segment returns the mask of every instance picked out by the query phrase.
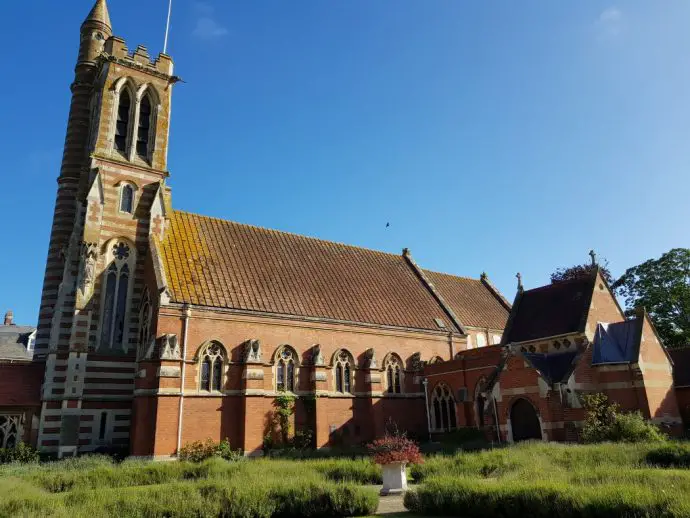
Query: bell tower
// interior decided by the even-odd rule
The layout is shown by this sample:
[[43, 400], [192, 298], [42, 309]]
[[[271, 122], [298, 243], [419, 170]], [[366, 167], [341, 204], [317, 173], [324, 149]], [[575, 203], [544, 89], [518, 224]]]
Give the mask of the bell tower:
[[[139, 311], [147, 295], [143, 276], [150, 240], [164, 233], [166, 207], [170, 206], [170, 192], [166, 185], [168, 136], [172, 87], [179, 80], [174, 76], [172, 58], [162, 53], [153, 60], [143, 45], [130, 52], [124, 40], [114, 35], [106, 0], [97, 0], [82, 25], [63, 158], [60, 174], [39, 317], [35, 358], [46, 362], [38, 447], [64, 455], [128, 441], [128, 431], [140, 324]], [[89, 431], [84, 423], [93, 423]]]

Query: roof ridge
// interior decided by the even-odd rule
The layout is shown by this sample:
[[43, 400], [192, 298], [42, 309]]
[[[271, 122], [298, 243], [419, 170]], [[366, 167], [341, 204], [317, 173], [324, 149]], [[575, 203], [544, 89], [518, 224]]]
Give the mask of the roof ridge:
[[480, 283], [481, 283], [481, 279], [476, 279], [471, 277], [453, 274], [452, 273], [442, 272], [437, 271], [426, 268], [423, 268], [424, 271], [429, 273], [448, 276], [465, 280], [474, 281]]
[[582, 276], [577, 278], [566, 280], [554, 282], [550, 282], [547, 284], [533, 288], [524, 290], [524, 293], [541, 291], [546, 290], [553, 287], [572, 284], [579, 282], [588, 282], [592, 280], [588, 277]]
[[290, 236], [298, 237], [331, 245], [337, 245], [360, 251], [370, 252], [402, 259], [403, 255], [345, 243], [306, 235], [293, 232], [255, 225], [217, 217], [204, 215], [192, 212], [177, 209], [173, 209], [172, 213], [180, 213], [201, 218], [219, 221], [224, 223], [228, 223], [279, 234]]

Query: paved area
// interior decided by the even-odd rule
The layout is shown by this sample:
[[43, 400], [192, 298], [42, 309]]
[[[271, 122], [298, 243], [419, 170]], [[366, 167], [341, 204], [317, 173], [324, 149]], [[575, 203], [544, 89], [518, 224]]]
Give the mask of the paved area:
[[[377, 515], [386, 516], [395, 515], [408, 512], [403, 504], [403, 494], [398, 494], [394, 495], [380, 496], [379, 505], [377, 511]], [[413, 488], [413, 486], [409, 486], [409, 490]], [[379, 490], [383, 486], [379, 486]]]
[[380, 497], [379, 505], [377, 509], [377, 515], [385, 515], [402, 513], [407, 512], [403, 504], [403, 495], [390, 495]]

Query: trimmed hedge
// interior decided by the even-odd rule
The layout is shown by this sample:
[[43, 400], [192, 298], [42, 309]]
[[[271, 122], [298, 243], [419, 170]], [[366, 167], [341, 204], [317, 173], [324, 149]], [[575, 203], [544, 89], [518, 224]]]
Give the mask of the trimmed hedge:
[[556, 516], [560, 518], [648, 517], [663, 517], [670, 518], [690, 516], [690, 506], [687, 499], [638, 486], [625, 484], [609, 484], [597, 486], [576, 486], [562, 482], [504, 480], [497, 481], [455, 477], [438, 477], [426, 483], [415, 491], [405, 493], [404, 502], [406, 507], [414, 513], [438, 516], [461, 516], [469, 518], [490, 516], [497, 518], [550, 518]]
[[511, 446], [469, 453], [461, 453], [450, 456], [439, 455], [426, 457], [424, 465], [411, 465], [410, 474], [413, 481], [417, 484], [433, 477], [443, 475], [474, 476], [482, 478], [493, 478], [507, 476], [522, 477], [542, 473], [549, 473], [553, 476], [566, 476], [575, 470], [582, 469], [590, 470], [600, 466], [608, 466], [626, 468], [647, 466], [646, 456], [651, 449], [659, 446], [655, 443], [619, 444], [605, 443], [586, 445], [573, 445], [553, 443], [529, 442]]
[[316, 517], [366, 515], [374, 513], [378, 504], [378, 494], [375, 488], [366, 488], [351, 484], [339, 484], [316, 479], [277, 482], [273, 480], [262, 481], [236, 479], [226, 482], [220, 480], [197, 482], [182, 482], [142, 487], [133, 487], [102, 489], [79, 489], [63, 494], [50, 494], [42, 492], [22, 481], [14, 481], [11, 485], [12, 492], [6, 492], [6, 486], [0, 490], [0, 516], [83, 517], [93, 518], [114, 516], [123, 517], [209, 517], [262, 518], [295, 516]]
[[382, 484], [382, 468], [368, 459], [348, 460], [339, 460], [333, 459], [331, 460], [308, 461], [304, 463], [318, 472], [324, 475], [328, 480], [340, 482], [354, 482], [360, 484]]
[[668, 468], [690, 468], [690, 445], [686, 443], [671, 443], [647, 452], [646, 459], [647, 463], [651, 465]]

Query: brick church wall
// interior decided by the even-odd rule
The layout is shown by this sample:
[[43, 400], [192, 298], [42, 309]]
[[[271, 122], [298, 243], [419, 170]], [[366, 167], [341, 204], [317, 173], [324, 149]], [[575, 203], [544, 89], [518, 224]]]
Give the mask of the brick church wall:
[[[217, 441], [227, 437], [233, 447], [240, 447], [250, 454], [261, 449], [270, 418], [274, 411], [275, 385], [272, 356], [281, 346], [290, 345], [296, 352], [299, 360], [296, 394], [307, 396], [317, 393], [315, 416], [316, 443], [319, 447], [366, 442], [383, 433], [391, 420], [401, 429], [420, 435], [427, 429], [420, 373], [411, 370], [410, 360], [417, 351], [427, 360], [437, 356], [449, 360], [451, 350], [447, 333], [422, 332], [366, 326], [319, 323], [302, 320], [236, 314], [231, 312], [192, 308], [187, 335], [187, 342], [182, 444], [195, 440], [210, 438]], [[199, 363], [196, 359], [199, 348], [212, 340], [225, 346], [229, 360], [221, 395], [209, 395], [199, 390]], [[154, 456], [172, 455], [176, 449], [179, 396], [177, 391], [177, 395], [157, 395]], [[340, 348], [349, 351], [355, 360], [353, 395], [336, 393], [331, 358]], [[403, 394], [385, 395], [385, 375], [382, 371], [384, 358], [389, 352], [399, 355], [405, 367]], [[162, 308], [158, 316], [155, 335], [174, 334], [183, 340], [182, 310], [171, 306]], [[327, 366], [317, 368], [325, 372], [326, 379], [317, 386], [313, 378], [314, 367], [310, 364], [311, 347], [319, 343]], [[263, 364], [244, 365], [244, 343], [250, 339], [260, 339]], [[180, 377], [158, 380], [158, 390], [179, 391]], [[298, 404], [294, 419], [299, 427], [311, 426], [307, 411]], [[374, 348], [377, 369], [364, 369], [365, 351]], [[135, 440], [137, 453], [146, 454], [150, 446]], [[247, 370], [262, 373], [264, 379], [245, 379]], [[142, 435], [151, 427], [150, 423], [141, 425]], [[147, 369], [147, 373], [156, 369], [154, 361]], [[454, 346], [461, 349], [464, 345], [458, 341]], [[148, 401], [144, 406], [153, 407]]]

